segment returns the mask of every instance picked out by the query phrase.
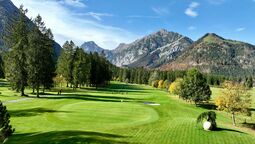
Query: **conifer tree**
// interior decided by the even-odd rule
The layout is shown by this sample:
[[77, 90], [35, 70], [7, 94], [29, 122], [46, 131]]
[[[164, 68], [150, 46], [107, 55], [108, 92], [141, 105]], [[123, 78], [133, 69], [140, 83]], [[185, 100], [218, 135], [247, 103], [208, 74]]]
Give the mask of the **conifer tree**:
[[67, 86], [68, 88], [69, 84], [72, 84], [73, 78], [72, 79], [73, 74], [72, 76], [73, 61], [74, 47], [74, 43], [71, 41], [72, 42], [66, 41], [64, 45], [63, 46], [63, 50], [62, 48], [61, 53], [57, 63], [57, 72], [58, 74], [63, 76], [66, 80], [67, 82]]
[[24, 89], [25, 91], [25, 86], [27, 86], [27, 60], [28, 40], [28, 23], [25, 15], [27, 12], [27, 10], [24, 10], [22, 5], [21, 4], [19, 11], [19, 17], [10, 29], [5, 38], [5, 44], [9, 47], [9, 51], [6, 57], [5, 64], [6, 62], [5, 68], [6, 74], [5, 74], [7, 79], [10, 83], [13, 89], [20, 92], [21, 96], [25, 96]]
[[10, 124], [10, 116], [8, 112], [7, 111], [6, 106], [3, 105], [1, 101], [0, 102], [0, 143], [4, 143], [9, 136], [11, 136], [14, 131], [14, 130]]

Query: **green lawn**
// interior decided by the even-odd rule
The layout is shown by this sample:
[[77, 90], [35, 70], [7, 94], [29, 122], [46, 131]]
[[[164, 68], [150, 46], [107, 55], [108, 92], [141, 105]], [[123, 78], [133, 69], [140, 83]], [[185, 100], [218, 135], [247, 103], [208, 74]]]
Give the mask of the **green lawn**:
[[[200, 144], [204, 143], [209, 144], [255, 144], [255, 134], [254, 130], [240, 127], [232, 127], [230, 116], [224, 112], [217, 112], [218, 119], [217, 120], [219, 128], [217, 131], [207, 132], [196, 126], [196, 118], [201, 112], [206, 111], [206, 109], [189, 104], [161, 90], [154, 89], [148, 86], [134, 85], [129, 85], [113, 82], [109, 88], [94, 90], [96, 89], [78, 89], [75, 93], [70, 89], [65, 89], [62, 96], [56, 95], [56, 89], [39, 99], [35, 98], [18, 101], [12, 101], [19, 98], [17, 93], [11, 92], [8, 88], [5, 82], [1, 81], [1, 92], [0, 99], [6, 102], [7, 107], [11, 115], [11, 122], [16, 130], [14, 135], [9, 139], [8, 143], [37, 144], [47, 144], [52, 143], [56, 144], [85, 143], [133, 143], [156, 144]], [[161, 104], [158, 106], [144, 105], [144, 102], [153, 102]], [[255, 122], [254, 116], [249, 122]], [[242, 116], [237, 122], [242, 122]], [[218, 91], [218, 89], [213, 89], [213, 92]]]

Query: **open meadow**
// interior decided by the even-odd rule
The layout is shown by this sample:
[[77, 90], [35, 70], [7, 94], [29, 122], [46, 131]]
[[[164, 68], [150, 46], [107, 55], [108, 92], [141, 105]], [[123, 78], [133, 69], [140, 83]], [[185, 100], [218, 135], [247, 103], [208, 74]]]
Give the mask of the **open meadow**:
[[[219, 129], [216, 131], [204, 131], [200, 125], [196, 125], [196, 119], [199, 114], [211, 108], [196, 107], [194, 104], [187, 103], [182, 100], [179, 100], [177, 96], [171, 95], [164, 91], [141, 85], [135, 85], [112, 82], [109, 87], [97, 89], [91, 88], [77, 89], [75, 92], [71, 89], [64, 89], [62, 95], [57, 95], [57, 89], [53, 90], [40, 98], [36, 98], [30, 94], [29, 98], [16, 96], [19, 94], [8, 90], [8, 84], [2, 80], [1, 83], [1, 93], [0, 98], [7, 107], [11, 117], [11, 123], [15, 130], [14, 135], [10, 137], [7, 143], [14, 144], [18, 143], [27, 144], [38, 143], [36, 144], [62, 143], [105, 143], [133, 143], [156, 144], [197, 144], [201, 143], [212, 144], [254, 144], [255, 140], [255, 134], [254, 130], [246, 128], [240, 126], [245, 117], [239, 115], [237, 121], [238, 127], [231, 126], [231, 119], [230, 115], [224, 112], [217, 112], [217, 122]], [[247, 118], [247, 122], [254, 125], [255, 121], [254, 116], [251, 118]], [[213, 93], [213, 97], [219, 93], [219, 88], [212, 88]], [[253, 100], [253, 110], [255, 106]], [[28, 89], [27, 93], [32, 91]], [[254, 100], [254, 91], [252, 91], [253, 95]]]

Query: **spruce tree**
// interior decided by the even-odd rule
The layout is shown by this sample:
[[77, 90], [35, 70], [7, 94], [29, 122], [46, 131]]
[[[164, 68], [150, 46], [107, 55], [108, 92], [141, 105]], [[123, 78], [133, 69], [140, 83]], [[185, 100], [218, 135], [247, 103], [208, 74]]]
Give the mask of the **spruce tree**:
[[43, 54], [44, 43], [43, 38], [42, 40], [43, 35], [41, 31], [45, 29], [44, 23], [42, 22], [42, 18], [38, 15], [34, 21], [35, 26], [33, 28], [28, 38], [29, 38], [29, 43], [28, 56], [27, 61], [28, 59], [28, 83], [33, 89], [33, 94], [35, 89], [36, 89], [36, 94], [38, 98], [39, 96], [39, 89], [41, 84], [43, 72], [43, 68], [42, 61], [43, 61], [42, 57], [44, 53]]
[[7, 111], [6, 106], [3, 105], [1, 101], [0, 102], [0, 143], [4, 143], [9, 136], [11, 136], [14, 131], [15, 130], [11, 128], [13, 127], [10, 125], [10, 116], [8, 112]]
[[72, 79], [73, 63], [74, 46], [74, 43], [71, 41], [72, 42], [66, 41], [64, 45], [63, 46], [63, 50], [62, 48], [61, 53], [57, 63], [57, 72], [58, 74], [63, 76], [66, 79], [67, 83], [67, 87], [69, 87], [69, 84], [72, 84], [73, 78]]
[[54, 82], [53, 83], [53, 78], [55, 75], [55, 70], [56, 72], [55, 64], [56, 66], [54, 59], [54, 42], [53, 35], [50, 29], [46, 29], [44, 33], [43, 31], [43, 52], [41, 64], [43, 73], [42, 74], [42, 80], [41, 80], [43, 88], [43, 94], [45, 89], [48, 89], [52, 87]]
[[27, 86], [27, 60], [28, 40], [28, 24], [27, 19], [25, 15], [28, 11], [23, 9], [22, 5], [19, 10], [19, 16], [17, 20], [16, 20], [11, 28], [9, 28], [10, 30], [7, 34], [5, 38], [5, 44], [9, 47], [9, 51], [6, 57], [6, 62], [5, 68], [6, 74], [5, 74], [7, 79], [10, 83], [13, 89], [20, 92], [21, 96], [25, 96], [24, 89], [25, 91], [25, 86]]

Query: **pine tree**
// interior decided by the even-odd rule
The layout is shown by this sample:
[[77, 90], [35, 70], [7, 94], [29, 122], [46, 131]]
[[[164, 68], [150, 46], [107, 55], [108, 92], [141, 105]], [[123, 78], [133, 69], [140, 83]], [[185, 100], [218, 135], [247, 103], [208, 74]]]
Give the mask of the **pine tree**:
[[88, 77], [89, 73], [88, 73], [90, 68], [89, 66], [89, 62], [87, 57], [84, 51], [83, 50], [83, 49], [77, 47], [75, 51], [74, 57], [75, 61], [74, 59], [73, 77], [73, 80], [74, 88], [76, 88], [80, 86], [80, 87], [85, 84], [88, 84]]
[[41, 64], [42, 66], [42, 72], [43, 70], [42, 77], [42, 82], [41, 80], [43, 87], [43, 93], [45, 89], [48, 89], [53, 86], [53, 78], [55, 75], [55, 70], [56, 72], [55, 65], [56, 65], [54, 59], [54, 46], [53, 35], [50, 29], [46, 29], [44, 33], [43, 31], [43, 52]]
[[63, 50], [62, 48], [61, 53], [57, 63], [57, 72], [58, 74], [63, 76], [66, 80], [67, 82], [67, 86], [68, 88], [69, 84], [72, 84], [73, 78], [72, 79], [73, 63], [74, 46], [74, 43], [71, 41], [72, 42], [66, 41], [64, 45], [63, 46]]
[[33, 94], [35, 89], [36, 89], [36, 94], [39, 98], [39, 94], [40, 86], [43, 86], [43, 90], [52, 86], [53, 82], [53, 79], [55, 68], [53, 56], [53, 36], [50, 30], [46, 28], [44, 23], [40, 15], [38, 15], [33, 21], [35, 25], [29, 35], [29, 48], [27, 53], [28, 67], [27, 69], [28, 73], [28, 81], [29, 85], [33, 88]]
[[44, 23], [42, 22], [42, 18], [38, 15], [34, 21], [35, 26], [33, 28], [31, 32], [28, 37], [29, 47], [27, 54], [28, 54], [27, 61], [28, 59], [28, 69], [27, 67], [28, 73], [28, 83], [33, 89], [33, 94], [34, 92], [35, 88], [37, 92], [36, 93], [37, 97], [39, 97], [39, 89], [41, 84], [43, 72], [43, 68], [42, 61], [43, 61], [42, 57], [44, 54], [43, 52], [44, 44], [42, 39], [43, 35], [41, 31], [39, 31], [45, 29]]
[[19, 17], [10, 29], [5, 38], [5, 43], [9, 49], [5, 62], [6, 63], [5, 68], [6, 74], [5, 74], [7, 79], [10, 83], [13, 89], [20, 92], [21, 96], [25, 96], [24, 89], [25, 91], [25, 86], [27, 86], [27, 60], [28, 40], [28, 23], [25, 15], [28, 11], [23, 9], [22, 5], [19, 10]]
[[5, 140], [10, 136], [11, 136], [14, 131], [15, 130], [11, 128], [13, 127], [10, 125], [10, 116], [8, 112], [7, 111], [6, 106], [3, 105], [1, 101], [0, 102], [0, 143], [4, 143]]

